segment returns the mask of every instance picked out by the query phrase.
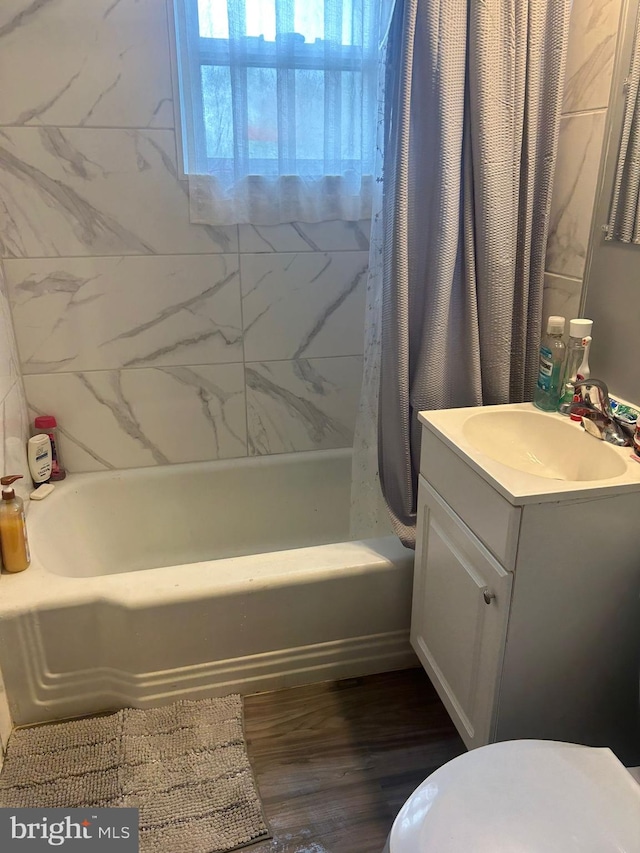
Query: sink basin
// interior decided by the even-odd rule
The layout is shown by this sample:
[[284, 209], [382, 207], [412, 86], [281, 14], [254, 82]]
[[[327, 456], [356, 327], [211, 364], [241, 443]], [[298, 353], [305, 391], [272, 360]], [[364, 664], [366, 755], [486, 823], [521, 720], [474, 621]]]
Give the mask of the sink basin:
[[493, 411], [489, 408], [472, 415], [464, 423], [462, 431], [465, 439], [476, 449], [496, 461], [523, 472], [550, 479], [573, 481], [588, 481], [614, 478], [626, 472], [626, 464], [624, 458], [614, 447], [585, 433], [581, 427], [570, 421], [534, 411]]

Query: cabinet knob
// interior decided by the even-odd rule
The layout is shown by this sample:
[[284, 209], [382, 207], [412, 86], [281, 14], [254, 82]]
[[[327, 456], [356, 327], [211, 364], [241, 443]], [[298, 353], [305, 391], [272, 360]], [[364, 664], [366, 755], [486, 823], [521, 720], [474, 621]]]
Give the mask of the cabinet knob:
[[483, 593], [484, 600], [487, 605], [491, 603], [491, 601], [495, 599], [495, 593], [491, 592], [487, 589], [485, 589]]

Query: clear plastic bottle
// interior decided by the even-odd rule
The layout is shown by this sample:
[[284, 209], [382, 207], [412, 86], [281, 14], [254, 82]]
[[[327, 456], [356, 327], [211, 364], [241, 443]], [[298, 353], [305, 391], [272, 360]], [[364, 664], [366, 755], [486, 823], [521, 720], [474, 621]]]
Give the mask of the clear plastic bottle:
[[2, 499], [0, 503], [0, 542], [4, 568], [7, 572], [14, 573], [24, 571], [30, 564], [30, 555], [26, 529], [23, 500], [16, 495], [12, 485], [15, 480], [20, 479], [23, 475], [9, 475], [1, 478], [2, 490]]
[[569, 415], [574, 396], [574, 385], [581, 366], [585, 358], [585, 347], [591, 343], [591, 333], [594, 321], [584, 318], [578, 318], [570, 320], [570, 336], [568, 341], [566, 358], [562, 374], [561, 391], [558, 410], [561, 414]]
[[548, 318], [546, 335], [541, 339], [539, 354], [539, 368], [537, 384], [535, 389], [533, 402], [536, 407], [544, 411], [556, 411], [558, 406], [562, 368], [565, 357], [565, 345], [563, 339], [566, 318], [558, 316], [551, 316]]

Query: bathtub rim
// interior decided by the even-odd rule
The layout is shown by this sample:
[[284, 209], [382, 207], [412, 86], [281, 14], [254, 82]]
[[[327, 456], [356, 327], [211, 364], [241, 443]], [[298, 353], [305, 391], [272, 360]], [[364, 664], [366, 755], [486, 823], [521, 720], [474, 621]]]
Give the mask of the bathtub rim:
[[241, 590], [270, 588], [290, 584], [294, 574], [298, 583], [313, 582], [346, 569], [356, 572], [387, 571], [389, 567], [413, 558], [413, 552], [405, 548], [394, 535], [371, 539], [357, 540], [156, 568], [138, 571], [97, 576], [79, 577], [61, 575], [48, 571], [37, 556], [26, 571], [18, 574], [3, 574], [0, 580], [0, 618], [51, 607], [72, 606], [98, 601], [109, 601], [129, 608], [200, 599], [204, 596], [231, 595]]
[[[181, 600], [192, 600], [207, 595], [233, 594], [251, 584], [251, 588], [258, 589], [291, 583], [291, 573], [297, 574], [297, 582], [313, 581], [345, 568], [363, 572], [389, 569], [390, 565], [413, 558], [413, 552], [405, 548], [393, 534], [372, 538], [290, 548], [286, 549], [102, 575], [63, 575], [47, 568], [45, 555], [33, 550], [31, 567], [19, 574], [2, 573], [0, 580], [0, 616], [26, 612], [45, 607], [71, 606], [100, 600], [109, 601], [132, 608]], [[194, 472], [225, 470], [241, 467], [254, 468], [289, 466], [310, 461], [321, 464], [324, 459], [349, 458], [352, 454], [351, 447], [243, 458], [72, 474], [56, 485], [55, 491], [42, 502], [30, 501], [27, 524], [28, 531], [48, 522], [68, 492], [87, 489], [97, 482], [143, 478], [151, 481], [186, 476]]]
[[[288, 469], [308, 468], [309, 477], [319, 478], [326, 463], [338, 463], [346, 468], [338, 477], [351, 470], [347, 466], [352, 456], [352, 448], [339, 448], [317, 451], [305, 451], [264, 456], [194, 462], [70, 474], [66, 479], [56, 484], [53, 492], [44, 501], [25, 501], [27, 524], [33, 564], [41, 564], [49, 574], [85, 581], [92, 577], [105, 577], [111, 574], [136, 574], [162, 568], [162, 564], [121, 571], [98, 573], [79, 571], [61, 571], [56, 567], [64, 564], [54, 549], [51, 561], [46, 558], [48, 527], [63, 526], [66, 515], [73, 512], [79, 501], [91, 496], [91, 490], [105, 484], [126, 491], [129, 482], [139, 484], [151, 493], [151, 503], [155, 494], [164, 491], [165, 497], [175, 487], [188, 489], [189, 479], [196, 475], [200, 478], [214, 478], [219, 474], [224, 477], [239, 470], [259, 478], [258, 472], [266, 469], [286, 481]], [[320, 542], [289, 544], [284, 540], [281, 548], [275, 547], [274, 553], [347, 541], [348, 519], [345, 518], [341, 531], [333, 538], [322, 537]], [[177, 562], [163, 567], [172, 568], [227, 559], [223, 554], [210, 560], [206, 559]], [[223, 497], [227, 492], [216, 492], [220, 487], [212, 480], [212, 499]], [[255, 556], [270, 553], [270, 551], [253, 550], [249, 553], [229, 556]], [[86, 533], [89, 549], [93, 548], [91, 533]], [[102, 518], [96, 515], [96, 524], [102, 525]], [[203, 505], [195, 503], [194, 512]], [[202, 490], [201, 480], [195, 488]], [[116, 502], [117, 496], [112, 492], [111, 496]]]
[[39, 509], [56, 502], [62, 494], [69, 489], [70, 485], [82, 487], [89, 480], [123, 480], [139, 478], [160, 479], [181, 474], [197, 473], [208, 470], [227, 470], [241, 468], [260, 468], [293, 465], [299, 462], [320, 462], [324, 459], [353, 457], [352, 447], [316, 450], [287, 452], [256, 456], [248, 456], [199, 461], [168, 463], [160, 465], [152, 465], [83, 472], [68, 473], [64, 480], [53, 483], [55, 489], [48, 498], [41, 502], [26, 501], [25, 504], [36, 504]]

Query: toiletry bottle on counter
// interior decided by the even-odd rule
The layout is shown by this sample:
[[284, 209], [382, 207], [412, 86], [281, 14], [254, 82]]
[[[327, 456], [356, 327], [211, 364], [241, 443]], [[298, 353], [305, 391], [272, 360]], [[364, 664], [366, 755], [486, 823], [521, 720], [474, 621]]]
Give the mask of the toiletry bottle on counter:
[[41, 485], [48, 482], [52, 473], [52, 447], [50, 437], [46, 434], [38, 434], [29, 439], [27, 447], [27, 452], [29, 468], [35, 488], [37, 488]]
[[591, 333], [594, 321], [584, 318], [577, 318], [570, 321], [570, 335], [567, 347], [567, 353], [564, 366], [558, 410], [561, 414], [569, 415], [571, 406], [574, 401], [574, 386], [581, 369], [588, 369], [588, 353], [591, 343]]
[[4, 568], [7, 572], [18, 573], [28, 568], [30, 561], [30, 555], [27, 537], [23, 500], [16, 495], [12, 485], [15, 480], [20, 479], [22, 475], [3, 476], [0, 480], [2, 487], [2, 500], [0, 504], [0, 544]]
[[50, 479], [52, 482], [63, 480], [66, 476], [66, 472], [62, 463], [57, 436], [57, 422], [55, 417], [50, 415], [43, 415], [35, 418], [34, 425], [36, 433], [43, 433], [48, 435], [51, 442], [52, 458], [52, 470]]
[[539, 354], [539, 367], [538, 378], [533, 400], [535, 406], [541, 410], [551, 412], [556, 410], [558, 404], [562, 366], [564, 362], [565, 346], [562, 337], [564, 332], [565, 318], [558, 316], [549, 316], [547, 324], [547, 333], [541, 340]]

